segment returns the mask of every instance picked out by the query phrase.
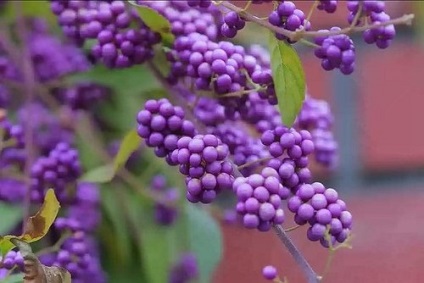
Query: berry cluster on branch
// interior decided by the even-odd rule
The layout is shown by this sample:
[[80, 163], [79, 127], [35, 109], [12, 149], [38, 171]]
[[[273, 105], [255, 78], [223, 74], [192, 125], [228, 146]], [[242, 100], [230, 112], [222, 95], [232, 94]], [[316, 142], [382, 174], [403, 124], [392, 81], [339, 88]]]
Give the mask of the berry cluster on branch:
[[[346, 27], [331, 27], [321, 30], [313, 30], [312, 13], [318, 12], [331, 14], [340, 9], [337, 1], [312, 1], [310, 11], [301, 11], [293, 1], [250, 0], [242, 8], [228, 1], [197, 0], [137, 1], [104, 0], [96, 1], [50, 0], [50, 7], [65, 38], [54, 36], [42, 19], [25, 19], [18, 8], [18, 23], [10, 35], [0, 30], [0, 127], [1, 137], [0, 160], [0, 200], [11, 203], [22, 203], [29, 212], [31, 203], [41, 202], [49, 188], [53, 188], [64, 208], [63, 214], [55, 220], [50, 241], [56, 242], [55, 247], [39, 257], [43, 264], [64, 267], [71, 273], [73, 282], [108, 282], [100, 261], [100, 250], [94, 235], [101, 218], [99, 186], [79, 179], [83, 172], [76, 140], [81, 133], [77, 130], [84, 117], [97, 126], [102, 124], [95, 110], [98, 103], [109, 98], [112, 93], [108, 87], [91, 81], [70, 83], [64, 79], [67, 75], [84, 72], [95, 66], [104, 65], [110, 72], [144, 64], [156, 77], [166, 91], [167, 97], [146, 100], [135, 118], [137, 134], [154, 153], [181, 174], [186, 184], [186, 200], [195, 203], [211, 204], [223, 195], [233, 197], [234, 202], [227, 219], [240, 217], [243, 227], [266, 232], [273, 229], [312, 283], [318, 282], [317, 275], [291, 241], [282, 227], [290, 212], [298, 226], [307, 226], [305, 237], [327, 248], [347, 242], [352, 228], [352, 215], [336, 190], [315, 182], [309, 165], [312, 157], [320, 164], [331, 169], [337, 165], [338, 144], [332, 132], [333, 117], [329, 104], [302, 92], [301, 108], [292, 126], [283, 124], [279, 106], [292, 103], [281, 98], [278, 86], [279, 74], [274, 69], [274, 54], [258, 44], [246, 46], [230, 41], [251, 23], [262, 27], [279, 46], [292, 49], [291, 45], [304, 44], [310, 46], [326, 72], [337, 69], [348, 76], [357, 68], [355, 44], [351, 37], [351, 33], [361, 33], [364, 41], [381, 49], [389, 47], [396, 35], [395, 25], [410, 24], [413, 14], [393, 19], [386, 13], [385, 1], [348, 1]], [[152, 197], [155, 222], [166, 227], [174, 223], [181, 214], [176, 206], [180, 196], [176, 188], [168, 187], [163, 177], [159, 175], [150, 180], [150, 190], [137, 190], [144, 196]], [[184, 283], [199, 276], [196, 257], [188, 252], [175, 262], [169, 273], [169, 282]], [[22, 268], [23, 259], [18, 252], [10, 251], [1, 260], [0, 277], [17, 267]], [[157, 29], [138, 9], [143, 7], [166, 20], [168, 26]], [[270, 4], [275, 3], [265, 18], [256, 17], [253, 5]], [[17, 110], [11, 95], [15, 89], [26, 94], [25, 101]], [[127, 169], [117, 172], [129, 184], [137, 186], [137, 180]], [[274, 266], [265, 266], [263, 276], [269, 280], [278, 280]], [[159, 64], [171, 66], [166, 74], [159, 71]], [[136, 164], [141, 160], [133, 154], [129, 159]], [[165, 42], [165, 34], [172, 35], [173, 42]], [[117, 152], [112, 143], [108, 151]], [[107, 133], [109, 125], [102, 128]]]

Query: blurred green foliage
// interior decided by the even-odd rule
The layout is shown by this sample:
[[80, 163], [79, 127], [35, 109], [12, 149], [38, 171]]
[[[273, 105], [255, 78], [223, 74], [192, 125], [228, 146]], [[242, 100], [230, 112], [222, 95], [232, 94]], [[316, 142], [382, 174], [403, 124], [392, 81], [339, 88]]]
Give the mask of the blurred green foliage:
[[[76, 126], [77, 132], [77, 145], [84, 170], [90, 173], [81, 179], [98, 183], [101, 188], [102, 224], [98, 231], [98, 236], [102, 249], [102, 261], [109, 278], [109, 282], [135, 282], [162, 283], [166, 282], [171, 265], [176, 262], [181, 252], [193, 252], [199, 261], [200, 275], [199, 283], [211, 282], [211, 276], [222, 256], [222, 237], [219, 225], [201, 206], [190, 204], [185, 200], [185, 186], [183, 178], [175, 168], [171, 168], [162, 160], [156, 157], [150, 149], [143, 149], [141, 156], [134, 168], [122, 169], [132, 177], [130, 182], [124, 180], [119, 174], [115, 175], [138, 144], [135, 138], [136, 123], [135, 117], [147, 99], [164, 97], [168, 93], [155, 78], [146, 66], [137, 66], [122, 70], [113, 70], [100, 66], [94, 66], [91, 70], [65, 77], [63, 81], [65, 85], [86, 81], [102, 84], [110, 88], [112, 96], [95, 106], [96, 114], [86, 113], [81, 116]], [[181, 198], [179, 202], [179, 217], [174, 226], [164, 228], [154, 222], [153, 213], [154, 201], [146, 196], [151, 178], [158, 173], [163, 174], [172, 181], [171, 185], [180, 189]], [[48, 1], [22, 1], [25, 15], [45, 18], [51, 26], [51, 30], [58, 31], [55, 18], [50, 10]], [[22, 219], [21, 207], [1, 205], [0, 210], [2, 217], [0, 224], [0, 233], [8, 231], [16, 226]], [[112, 141], [124, 139], [128, 137], [116, 160], [107, 152], [107, 147]], [[2, 16], [13, 21], [13, 8], [6, 11]], [[20, 282], [21, 277], [9, 276], [7, 283]], [[161, 32], [166, 32], [161, 21], [152, 20], [150, 25], [161, 24]], [[157, 15], [147, 14], [150, 19], [156, 19]], [[155, 60], [163, 59], [162, 53]], [[142, 10], [142, 17], [146, 17], [146, 12]], [[166, 65], [160, 64], [161, 68]], [[169, 41], [173, 39], [166, 37]]]

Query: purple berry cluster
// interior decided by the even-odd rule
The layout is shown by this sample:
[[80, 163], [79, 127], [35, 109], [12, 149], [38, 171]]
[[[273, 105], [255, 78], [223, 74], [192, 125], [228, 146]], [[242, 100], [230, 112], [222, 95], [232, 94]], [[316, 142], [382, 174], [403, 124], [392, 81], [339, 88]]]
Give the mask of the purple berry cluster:
[[0, 150], [0, 167], [3, 168], [13, 165], [23, 166], [25, 159], [25, 155], [23, 149], [25, 145], [24, 138], [24, 131], [23, 127], [19, 124], [13, 124], [5, 118], [0, 122], [1, 137], [3, 144], [2, 148]]
[[67, 186], [74, 183], [81, 174], [81, 167], [79, 159], [78, 151], [72, 148], [67, 143], [60, 143], [45, 157], [40, 157], [33, 165], [31, 169], [31, 177], [32, 197], [34, 201], [39, 201], [43, 199], [45, 190], [52, 188], [54, 189], [56, 194], [61, 202], [70, 200], [68, 195]]
[[[3, 142], [8, 142], [8, 141], [12, 144], [9, 146], [19, 148], [23, 148], [25, 144], [24, 139], [24, 132], [22, 126], [18, 124], [13, 124], [8, 120], [5, 118], [0, 122], [1, 136]], [[8, 149], [6, 148], [8, 147], [4, 148], [2, 149]]]
[[268, 166], [274, 168], [278, 173], [284, 186], [293, 190], [300, 184], [311, 181], [311, 171], [307, 168], [308, 164], [308, 156], [314, 152], [314, 145], [311, 134], [305, 130], [297, 131], [293, 128], [289, 129], [283, 126], [278, 126], [273, 130], [269, 130], [263, 133], [261, 140], [263, 144], [269, 148], [269, 152], [273, 158], [273, 159], [268, 162]]
[[326, 101], [315, 99], [308, 95], [305, 100], [301, 110], [296, 121], [296, 127], [310, 131], [315, 148], [314, 154], [317, 162], [329, 168], [333, 168], [337, 165], [338, 157], [338, 144], [331, 130], [334, 118], [329, 105]]
[[349, 16], [349, 21], [351, 24], [354, 17], [359, 11], [361, 14], [361, 16], [369, 16], [374, 13], [383, 13], [385, 10], [385, 1], [377, 1], [373, 0], [369, 1], [365, 1], [361, 0], [363, 1], [348, 1], [347, 3], [347, 7], [350, 13]]
[[109, 89], [104, 86], [90, 82], [81, 82], [67, 89], [60, 90], [57, 95], [62, 102], [64, 104], [68, 106], [73, 110], [87, 110], [93, 107], [98, 102], [105, 98], [109, 93]]
[[[289, 1], [281, 1], [276, 10], [271, 13], [268, 18], [269, 21], [272, 25], [292, 31], [297, 31], [295, 30], [302, 29], [309, 30], [311, 26], [310, 22], [305, 19], [305, 15], [303, 11], [296, 8], [296, 6], [293, 2]], [[285, 40], [290, 43], [296, 42], [291, 40], [286, 37], [286, 36], [276, 33], [276, 37], [280, 40]]]
[[[243, 92], [254, 92], [258, 90], [258, 86], [261, 86], [260, 90], [267, 89], [268, 85], [272, 84], [272, 76], [269, 68], [262, 68], [254, 57], [246, 53], [243, 47], [227, 41], [222, 41], [217, 43], [209, 40], [206, 36], [198, 34], [191, 34], [187, 36], [176, 38], [173, 49], [168, 55], [172, 63], [169, 79], [171, 83], [175, 84], [179, 81], [185, 81], [190, 80], [196, 91], [202, 91], [211, 92], [217, 96], [218, 100], [225, 108], [225, 112], [228, 118], [234, 118], [236, 112], [240, 110], [245, 104], [247, 97]], [[269, 92], [262, 91], [264, 98], [268, 98], [269, 95], [275, 95], [271, 88]], [[249, 81], [248, 77], [252, 78], [253, 84]], [[225, 94], [234, 94], [229, 97]], [[269, 99], [273, 101], [276, 99]]]
[[47, 107], [40, 103], [36, 102], [24, 105], [17, 111], [17, 120], [18, 124], [22, 125], [24, 131], [32, 127], [34, 135], [32, 139], [35, 144], [39, 149], [41, 154], [46, 155], [60, 142], [64, 142], [70, 144], [74, 143], [74, 134], [71, 127], [67, 126], [67, 121], [74, 119], [73, 113], [66, 113], [66, 120], [58, 119]]
[[69, 271], [72, 277], [72, 282], [83, 283], [88, 281], [97, 283], [106, 282], [104, 274], [101, 270], [100, 263], [98, 260], [98, 252], [92, 239], [83, 232], [81, 231], [76, 231], [63, 243], [55, 258], [53, 265], [64, 267], [65, 269]]
[[99, 209], [100, 199], [99, 188], [93, 183], [81, 182], [77, 184], [76, 189], [75, 197], [68, 209], [66, 216], [57, 218], [55, 222], [55, 228], [60, 231], [64, 231], [69, 230], [73, 232], [82, 231], [86, 233], [90, 233], [94, 232], [100, 221], [100, 214]]
[[[238, 121], [227, 121], [213, 127], [209, 127], [208, 132], [215, 135], [224, 143], [228, 146], [230, 154], [235, 165], [240, 166], [244, 165], [244, 167], [239, 169], [242, 174], [246, 176], [250, 174], [261, 165], [265, 163], [258, 160], [268, 158], [269, 153], [259, 139], [249, 135], [248, 128], [246, 125]], [[250, 166], [246, 166], [247, 163]]]
[[221, 34], [229, 38], [234, 38], [237, 34], [238, 31], [243, 29], [245, 26], [245, 20], [237, 13], [232, 11], [227, 13], [226, 13], [224, 17], [223, 18], [224, 22], [221, 26]]
[[24, 132], [22, 127], [18, 124], [13, 124], [9, 121], [6, 119], [2, 119], [4, 120], [0, 121], [1, 137], [3, 142], [7, 142], [7, 141], [11, 142], [13, 147], [22, 148], [24, 147]]
[[0, 181], [0, 201], [2, 201], [10, 203], [19, 203], [23, 201], [26, 194], [27, 188], [27, 187], [24, 181], [13, 179], [15, 178], [1, 178]]
[[194, 7], [207, 8], [211, 6], [212, 2], [211, 0], [187, 0], [187, 4], [191, 7]]
[[[225, 216], [229, 222], [239, 217], [244, 227], [268, 232], [273, 225], [282, 225], [286, 217], [283, 207], [287, 204], [298, 225], [308, 225], [307, 238], [319, 242], [325, 247], [346, 241], [352, 227], [352, 215], [334, 189], [324, 187], [321, 183], [312, 183], [312, 175], [308, 166], [311, 153], [323, 165], [333, 167], [337, 159], [337, 144], [331, 131], [333, 117], [327, 104], [308, 96], [292, 128], [285, 127], [275, 106], [278, 102], [271, 67], [270, 53], [260, 46], [244, 47], [218, 38], [233, 38], [245, 27], [248, 17], [230, 3], [207, 0], [180, 0], [158, 1], [136, 0], [135, 4], [149, 7], [168, 19], [175, 41], [165, 48], [153, 48], [162, 41], [160, 34], [152, 31], [138, 14], [138, 8], [120, 0], [80, 1], [50, 0], [51, 7], [65, 35], [79, 45], [90, 45], [90, 54], [85, 55], [80, 48], [51, 36], [45, 25], [38, 21], [29, 21], [27, 44], [36, 82], [34, 103], [20, 107], [15, 125], [2, 117], [0, 124], [4, 141], [0, 156], [1, 169], [17, 161], [21, 175], [24, 162], [35, 158], [30, 172], [32, 201], [42, 201], [46, 189], [53, 187], [65, 209], [55, 222], [50, 240], [56, 240], [67, 232], [71, 235], [56, 252], [43, 259], [43, 263], [56, 264], [70, 270], [74, 282], [107, 282], [100, 263], [99, 249], [93, 237], [101, 219], [98, 186], [78, 180], [82, 172], [77, 149], [73, 147], [75, 117], [83, 111], [94, 111], [94, 105], [106, 96], [109, 89], [91, 82], [59, 87], [63, 76], [89, 69], [91, 64], [102, 63], [110, 68], [124, 68], [150, 61], [152, 69], [157, 64], [154, 55], [164, 55], [171, 68], [168, 76], [162, 81], [174, 100], [183, 103], [185, 108], [171, 104], [166, 98], [147, 101], [137, 116], [137, 133], [155, 153], [185, 177], [187, 200], [193, 203], [212, 203], [222, 191], [233, 191], [237, 202]], [[321, 30], [328, 35], [314, 38], [315, 54], [321, 61], [322, 68], [327, 71], [337, 69], [346, 76], [354, 71], [356, 54], [352, 39], [336, 26], [328, 30]], [[153, 204], [156, 223], [166, 226], [175, 223], [179, 212], [174, 205], [180, 197], [178, 189], [168, 186], [162, 175], [152, 178], [148, 193], [163, 200]], [[275, 1], [275, 9], [266, 20], [255, 18], [263, 26], [283, 28], [293, 32], [311, 29], [311, 24], [304, 14], [292, 1]], [[356, 17], [358, 26], [385, 23], [391, 19], [385, 12], [385, 1], [348, 1], [349, 23]], [[169, 283], [187, 282], [198, 277], [197, 263], [193, 254], [184, 254], [170, 270]], [[0, 75], [16, 84], [27, 84], [23, 67], [9, 58], [4, 46], [0, 44]], [[14, 203], [22, 201], [27, 190], [25, 182], [9, 177], [0, 179], [0, 200]], [[397, 32], [392, 24], [363, 31], [364, 42], [387, 48]], [[60, 114], [65, 109], [72, 115], [53, 115], [47, 107], [39, 102], [39, 90], [46, 91], [50, 98], [58, 101]], [[335, 13], [339, 1], [320, 0], [315, 3], [318, 10]], [[26, 155], [23, 135], [27, 129], [33, 129], [33, 156]], [[0, 107], [4, 109], [12, 98], [7, 85], [0, 84]], [[22, 259], [11, 251], [4, 259], [5, 267], [14, 267]], [[269, 280], [277, 279], [277, 269], [266, 265], [262, 275]], [[279, 41], [296, 43], [281, 34], [275, 34]], [[249, 4], [269, 3], [273, 0], [251, 0]], [[102, 133], [110, 129], [101, 124]], [[142, 156], [135, 161], [145, 162]], [[104, 138], [115, 138], [107, 133]]]
[[248, 97], [245, 107], [240, 111], [240, 115], [243, 121], [249, 124], [254, 127], [257, 132], [261, 134], [268, 130], [272, 130], [278, 126], [282, 126], [281, 116], [278, 110], [268, 101], [263, 100], [258, 93], [251, 93]]
[[290, 190], [282, 185], [278, 172], [274, 169], [266, 166], [261, 172], [261, 174], [253, 174], [248, 177], [240, 177], [235, 180], [233, 184], [233, 190], [237, 197], [236, 211], [243, 217], [243, 226], [249, 229], [257, 229], [264, 232], [269, 231], [272, 225], [278, 225], [284, 223], [284, 210], [280, 207], [282, 200], [286, 200], [290, 195]]
[[269, 153], [259, 139], [248, 138], [244, 144], [238, 147], [234, 151], [233, 158], [235, 165], [240, 166], [247, 164], [252, 164], [239, 170], [245, 176], [252, 174], [255, 170], [265, 164], [265, 162], [259, 160], [264, 160], [269, 157]]
[[2, 263], [2, 268], [4, 268], [8, 270], [10, 270], [16, 267], [17, 267], [21, 270], [23, 270], [24, 266], [24, 259], [19, 251], [17, 252], [12, 250], [10, 251], [4, 255], [4, 257], [3, 259], [0, 255], [0, 260]]
[[225, 122], [226, 121], [225, 108], [221, 105], [214, 99], [206, 97], [202, 97], [197, 100], [193, 113], [200, 122], [206, 126], [210, 126], [215, 127]]
[[[152, 190], [160, 193], [164, 202], [171, 203], [175, 204], [179, 198], [179, 192], [178, 188], [166, 188], [166, 178], [162, 175], [157, 175], [153, 177], [150, 185]], [[178, 212], [177, 208], [168, 205], [164, 203], [155, 203], [154, 208], [154, 212], [156, 223], [166, 226], [173, 224], [176, 220], [178, 216]]]
[[[333, 189], [324, 187], [321, 183], [316, 182], [311, 184], [304, 184], [299, 187], [295, 195], [290, 198], [288, 202], [288, 207], [291, 212], [295, 213], [295, 222], [301, 226], [309, 222], [310, 227], [308, 228], [307, 235], [308, 239], [312, 241], [320, 241], [324, 247], [329, 247], [337, 242], [342, 243], [348, 238], [352, 224], [352, 215], [347, 209], [345, 202], [340, 199], [337, 192]], [[326, 237], [327, 227], [329, 227], [329, 235], [331, 239], [331, 243], [328, 242]]]
[[[392, 18], [387, 14], [385, 12], [385, 1], [348, 1], [347, 7], [350, 13], [348, 19], [349, 23], [352, 23], [354, 19], [357, 15], [357, 13], [361, 13], [358, 20], [357, 25], [361, 24], [365, 21], [369, 24], [378, 24], [386, 22]], [[395, 37], [396, 33], [395, 26], [393, 24], [379, 27], [365, 30], [363, 33], [363, 38], [366, 43], [371, 44], [376, 44], [377, 48], [383, 49], [387, 48]]]
[[316, 7], [320, 10], [322, 10], [328, 13], [333, 13], [337, 10], [337, 6], [338, 2], [337, 0], [320, 0], [318, 6]]
[[199, 202], [204, 203], [211, 203], [221, 191], [231, 189], [234, 180], [232, 164], [227, 160], [229, 153], [228, 146], [224, 144], [214, 135], [206, 134], [208, 135], [197, 135], [192, 138], [188, 137], [183, 137], [178, 140], [177, 149], [172, 152], [171, 157], [173, 164], [178, 164], [181, 173], [186, 176], [187, 194], [186, 196], [189, 201], [195, 203]]
[[[342, 34], [325, 37], [316, 37], [315, 42], [319, 47], [315, 49], [315, 56], [322, 60], [321, 65], [324, 70], [329, 71], [338, 68], [343, 74], [348, 75], [354, 72], [355, 64], [355, 47], [353, 41], [348, 35]], [[331, 32], [335, 31], [336, 32], [342, 30], [338, 27], [334, 27], [330, 29]], [[328, 30], [323, 30], [321, 31], [325, 32]]]
[[[363, 34], [363, 38], [366, 43], [371, 44], [376, 44], [377, 48], [384, 49], [388, 47], [396, 35], [396, 31], [394, 25], [387, 25], [376, 28], [371, 29], [367, 29]], [[370, 17], [370, 21], [374, 24], [384, 23], [390, 20], [390, 16], [385, 13], [373, 13]]]
[[101, 220], [100, 210], [100, 198], [99, 187], [91, 183], [82, 182], [77, 185], [74, 199], [67, 208], [66, 214], [56, 219], [54, 223], [55, 235], [64, 235], [66, 232], [70, 234], [60, 247], [59, 251], [45, 255], [40, 257], [41, 262], [46, 265], [56, 265], [67, 269], [71, 274], [73, 282], [81, 283], [85, 282], [106, 283], [105, 275], [101, 267], [99, 257], [99, 250], [95, 241], [93, 235]]
[[[28, 30], [27, 41], [28, 50], [34, 73], [35, 79], [39, 82], [44, 83], [52, 80], [59, 79], [66, 75], [78, 72], [88, 71], [89, 66], [89, 62], [82, 52], [75, 45], [60, 39], [50, 34], [47, 26], [44, 21], [38, 18], [25, 21]], [[11, 80], [17, 83], [22, 83], [23, 79], [23, 73], [22, 66], [19, 66], [20, 62], [16, 62], [16, 58], [6, 56], [2, 46], [0, 46], [0, 75], [6, 79]]]
[[58, 15], [58, 21], [66, 35], [82, 45], [87, 39], [95, 39], [96, 42], [92, 48], [92, 53], [97, 59], [102, 61], [107, 67], [123, 68], [142, 63], [153, 57], [152, 46], [160, 42], [160, 36], [149, 29], [140, 18], [134, 9], [126, 10], [125, 1], [61, 1], [53, 0], [51, 3], [51, 8], [54, 14]]
[[184, 283], [189, 282], [198, 278], [199, 272], [197, 260], [194, 254], [190, 253], [186, 253], [181, 255], [176, 263], [172, 267], [169, 274], [168, 283]]
[[144, 109], [139, 112], [137, 116], [137, 121], [139, 125], [137, 130], [140, 137], [144, 138], [147, 146], [155, 148], [155, 154], [159, 157], [166, 157], [168, 163], [172, 164], [169, 158], [173, 150], [177, 149], [177, 142], [182, 137], [192, 137], [195, 135], [196, 131], [193, 123], [185, 119], [184, 110], [180, 107], [172, 105], [166, 98], [158, 100], [149, 100], [144, 104]]
[[193, 5], [202, 8], [209, 8], [211, 1], [209, 0], [185, 1], [174, 0], [168, 1], [154, 1], [138, 0], [137, 4], [148, 6], [164, 16], [170, 23], [171, 27], [171, 31], [176, 37], [185, 36], [194, 33], [202, 34], [214, 41], [217, 37], [217, 27], [213, 13], [211, 13], [210, 9], [202, 9], [200, 10], [193, 7]]
[[66, 75], [74, 73], [86, 71], [89, 69], [89, 65], [88, 61], [78, 48], [72, 44], [62, 42], [57, 38], [48, 33], [46, 28], [41, 27], [30, 34], [29, 43], [31, 58], [33, 62], [34, 70], [37, 80], [41, 82], [45, 82], [60, 78]]

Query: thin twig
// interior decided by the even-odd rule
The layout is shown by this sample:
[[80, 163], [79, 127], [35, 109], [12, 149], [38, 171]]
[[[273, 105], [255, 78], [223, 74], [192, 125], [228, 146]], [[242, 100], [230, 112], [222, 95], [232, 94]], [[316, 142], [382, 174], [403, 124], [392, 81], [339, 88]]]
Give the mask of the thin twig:
[[313, 13], [319, 4], [319, 1], [317, 0], [315, 0], [311, 6], [306, 19], [307, 23], [308, 21], [309, 23], [312, 16]]
[[415, 16], [414, 14], [407, 14], [403, 16], [385, 22], [374, 24], [366, 24], [362, 26], [351, 28], [350, 26], [339, 31], [305, 31], [301, 30], [297, 31], [292, 31], [272, 25], [266, 20], [253, 15], [239, 7], [230, 3], [229, 1], [221, 1], [218, 3], [214, 2], [216, 6], [220, 7], [221, 6], [225, 8], [236, 12], [245, 19], [249, 21], [253, 22], [270, 30], [276, 33], [283, 35], [292, 40], [298, 40], [304, 37], [318, 37], [342, 34], [346, 34], [356, 32], [361, 32], [370, 29], [379, 28], [377, 27], [392, 25], [411, 25], [413, 20]]
[[349, 234], [347, 239], [342, 243], [336, 246], [334, 246], [331, 240], [330, 230], [331, 228], [328, 224], [324, 237], [325, 241], [328, 243], [329, 247], [329, 254], [327, 258], [325, 266], [321, 276], [321, 281], [323, 281], [326, 277], [330, 269], [332, 262], [333, 262], [336, 251], [342, 248], [347, 248], [351, 249], [352, 247], [350, 243], [352, 238], [352, 234]]
[[291, 232], [298, 229], [299, 228], [303, 226], [300, 225], [295, 225], [297, 226], [290, 227], [284, 230], [286, 233], [289, 232]]
[[237, 167], [239, 171], [240, 170], [244, 168], [249, 167], [255, 164], [271, 160], [274, 157], [270, 156], [266, 156], [268, 157], [265, 157], [248, 162]]
[[71, 233], [67, 232], [68, 233], [64, 233], [54, 245], [42, 249], [36, 253], [37, 257], [47, 254], [52, 253], [59, 251], [64, 242], [71, 236]]
[[11, 276], [16, 269], [17, 267], [17, 265], [14, 266], [9, 270], [4, 278], [4, 280], [7, 280], [7, 277]]
[[300, 39], [299, 42], [306, 46], [308, 46], [313, 48], [317, 48], [321, 47], [319, 45], [305, 39]]
[[358, 5], [358, 10], [349, 28], [349, 29], [351, 32], [354, 28], [359, 22], [360, 18], [362, 14], [363, 4], [363, 2], [359, 2]]
[[295, 260], [302, 270], [308, 281], [308, 283], [317, 283], [320, 281], [319, 277], [294, 244], [281, 225], [274, 225], [274, 229], [276, 233], [280, 240], [284, 245]]

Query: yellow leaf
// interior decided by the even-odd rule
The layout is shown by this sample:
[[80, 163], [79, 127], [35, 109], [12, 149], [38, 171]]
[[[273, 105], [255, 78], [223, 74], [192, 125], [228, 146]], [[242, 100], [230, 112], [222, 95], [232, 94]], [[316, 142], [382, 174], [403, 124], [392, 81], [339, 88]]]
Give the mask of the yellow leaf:
[[27, 243], [38, 241], [46, 235], [57, 216], [60, 206], [60, 204], [55, 195], [53, 189], [49, 189], [46, 194], [43, 204], [41, 208], [34, 216], [30, 217], [27, 221], [25, 230], [23, 234], [19, 238], [24, 241], [29, 242]]
[[4, 255], [14, 247], [14, 244], [9, 240], [14, 237], [16, 236], [12, 236], [8, 235], [9, 236], [1, 237], [0, 242], [0, 249], [1, 255]]
[[14, 238], [17, 238], [28, 243], [34, 242], [39, 240], [46, 235], [57, 216], [60, 206], [60, 204], [56, 197], [53, 189], [49, 189], [46, 194], [43, 204], [39, 211], [33, 216], [28, 219], [26, 223], [25, 230], [21, 236], [9, 235], [0, 238], [0, 250], [3, 255], [13, 248], [14, 244], [10, 240]]

